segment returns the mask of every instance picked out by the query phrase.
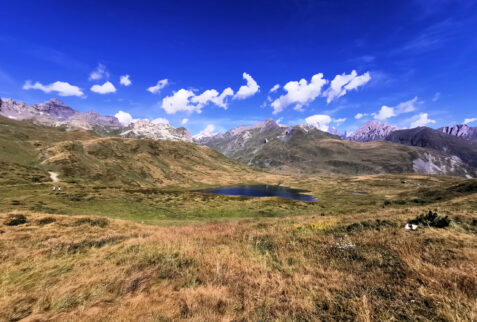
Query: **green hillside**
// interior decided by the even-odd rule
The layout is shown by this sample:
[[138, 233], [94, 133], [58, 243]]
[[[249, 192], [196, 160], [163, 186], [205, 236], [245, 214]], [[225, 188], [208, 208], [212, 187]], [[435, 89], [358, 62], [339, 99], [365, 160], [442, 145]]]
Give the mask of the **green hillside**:
[[110, 185], [145, 186], [151, 187], [176, 186], [189, 187], [243, 182], [248, 180], [252, 182], [261, 177], [270, 176], [232, 160], [210, 148], [190, 143], [141, 139], [105, 138], [98, 137], [92, 132], [39, 126], [26, 122], [20, 122], [0, 117], [0, 159], [1, 171], [0, 182], [30, 182], [49, 181], [48, 171], [53, 171], [58, 173], [62, 181]]

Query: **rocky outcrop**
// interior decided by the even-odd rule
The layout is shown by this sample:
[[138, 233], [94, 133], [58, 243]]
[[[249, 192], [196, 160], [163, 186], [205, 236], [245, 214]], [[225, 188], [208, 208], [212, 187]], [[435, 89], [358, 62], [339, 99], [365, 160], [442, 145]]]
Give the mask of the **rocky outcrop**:
[[147, 120], [138, 120], [128, 126], [125, 131], [120, 134], [121, 137], [134, 138], [144, 138], [158, 140], [184, 141], [188, 142], [192, 142], [192, 137], [188, 131], [184, 128], [180, 128], [176, 129], [169, 124], [161, 123], [158, 124], [150, 122]]
[[477, 142], [477, 127], [472, 127], [466, 124], [459, 124], [461, 125], [456, 125], [439, 128], [438, 130], [444, 133], [462, 138], [470, 141]]

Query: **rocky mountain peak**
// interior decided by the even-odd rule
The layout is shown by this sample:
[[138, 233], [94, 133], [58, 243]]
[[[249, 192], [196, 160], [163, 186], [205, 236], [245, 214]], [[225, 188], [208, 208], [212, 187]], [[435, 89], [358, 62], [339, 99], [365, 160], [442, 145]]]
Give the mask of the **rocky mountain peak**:
[[350, 140], [361, 142], [380, 141], [384, 140], [389, 134], [399, 129], [398, 127], [394, 126], [375, 120], [369, 121], [365, 123], [357, 130], [351, 134], [348, 138]]
[[33, 105], [33, 108], [41, 113], [45, 113], [58, 118], [64, 120], [71, 118], [76, 112], [76, 111], [66, 105], [61, 101], [55, 98], [53, 98], [46, 102], [38, 104]]

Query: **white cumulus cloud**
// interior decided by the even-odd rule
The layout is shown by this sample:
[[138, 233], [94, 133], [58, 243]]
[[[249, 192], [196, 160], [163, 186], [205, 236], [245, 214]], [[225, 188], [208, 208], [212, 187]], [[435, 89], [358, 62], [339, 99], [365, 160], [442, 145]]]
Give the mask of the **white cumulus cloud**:
[[185, 111], [190, 113], [195, 111], [199, 113], [201, 112], [199, 107], [197, 110], [197, 106], [190, 103], [189, 99], [196, 95], [192, 91], [184, 89], [180, 89], [179, 91], [175, 92], [172, 96], [168, 96], [163, 99], [161, 107], [165, 110], [167, 114], [173, 114], [180, 111]]
[[422, 102], [418, 102], [418, 100], [417, 96], [412, 99], [408, 101], [403, 102], [399, 104], [395, 107], [391, 107], [384, 105], [383, 105], [378, 113], [372, 113], [375, 119], [383, 121], [391, 117], [393, 117], [404, 113], [408, 113], [416, 110], [416, 104], [420, 103]]
[[277, 84], [275, 85], [271, 88], [269, 92], [272, 93], [276, 91], [281, 87], [279, 86], [281, 85]]
[[309, 83], [304, 78], [299, 81], [291, 81], [284, 85], [283, 88], [287, 93], [274, 100], [271, 104], [274, 110], [272, 114], [276, 114], [280, 112], [285, 108], [290, 105], [295, 105], [295, 109], [300, 109], [311, 102], [320, 95], [322, 88], [327, 82], [323, 77], [322, 73], [314, 75]]
[[164, 98], [161, 105], [167, 114], [173, 114], [177, 112], [184, 111], [190, 113], [194, 112], [201, 113], [203, 107], [210, 103], [214, 104], [225, 109], [228, 108], [226, 97], [233, 96], [234, 92], [231, 88], [226, 88], [220, 93], [214, 89], [204, 91], [201, 95], [196, 95], [193, 91], [184, 89], [174, 92], [172, 96], [168, 96]]
[[306, 118], [305, 121], [305, 125], [312, 126], [313, 126], [320, 130], [324, 131], [328, 131], [329, 125], [329, 124], [332, 120], [330, 116], [321, 114], [316, 114], [318, 115], [313, 115]]
[[347, 91], [354, 90], [370, 81], [371, 79], [370, 73], [368, 72], [358, 76], [357, 72], [354, 70], [349, 74], [336, 75], [334, 79], [331, 82], [330, 86], [323, 94], [323, 96], [327, 97], [327, 103], [329, 103], [335, 99], [345, 95]]
[[106, 68], [103, 64], [99, 63], [96, 69], [90, 73], [89, 78], [88, 78], [90, 81], [95, 80], [99, 80], [103, 78], [109, 78], [109, 74], [106, 69]]
[[184, 125], [188, 123], [189, 119], [188, 118], [184, 118], [181, 122], [182, 125]]
[[415, 120], [411, 123], [410, 128], [412, 128], [424, 126], [428, 124], [432, 124], [437, 122], [436, 121], [428, 118], [428, 113], [419, 113], [421, 114], [414, 116]]
[[252, 78], [252, 76], [244, 72], [243, 74], [243, 78], [247, 81], [247, 85], [245, 85], [241, 86], [233, 98], [234, 99], [238, 99], [240, 100], [245, 99], [256, 94], [259, 90], [259, 86], [256, 81]]
[[395, 112], [393, 107], [390, 107], [383, 105], [378, 113], [373, 113], [373, 115], [375, 119], [383, 121], [389, 118], [397, 115]]
[[205, 128], [196, 135], [194, 137], [195, 139], [199, 139], [204, 137], [208, 137], [216, 134], [214, 133], [215, 129], [215, 126], [212, 124], [208, 124]]
[[47, 93], [53, 92], [57, 92], [59, 96], [81, 96], [84, 94], [79, 87], [70, 84], [66, 82], [57, 81], [48, 85], [44, 85], [39, 82], [31, 83], [31, 81], [26, 81], [23, 87], [24, 90], [37, 89]]
[[170, 124], [168, 120], [164, 118], [157, 118], [153, 120], [152, 119], [151, 123], [158, 124]]
[[192, 97], [191, 100], [192, 103], [196, 103], [199, 109], [206, 105], [210, 102], [216, 105], [225, 109], [228, 108], [226, 100], [227, 96], [233, 96], [234, 92], [230, 87], [223, 90], [221, 94], [219, 95], [218, 91], [214, 89], [205, 91], [201, 94], [197, 96]]
[[164, 80], [159, 80], [155, 86], [151, 86], [146, 90], [153, 94], [158, 94], [164, 87], [168, 85], [168, 79], [162, 79]]
[[93, 92], [100, 94], [105, 94], [117, 92], [115, 87], [110, 81], [106, 81], [103, 85], [93, 85], [90, 90]]
[[120, 110], [119, 112], [115, 114], [115, 116], [123, 126], [127, 126], [133, 122], [133, 117], [128, 113]]
[[131, 80], [129, 79], [130, 75], [127, 74], [125, 75], [120, 76], [120, 84], [126, 86], [126, 87], [132, 84]]
[[477, 118], [467, 118], [464, 120], [464, 124], [467, 124], [473, 122], [477, 120]]

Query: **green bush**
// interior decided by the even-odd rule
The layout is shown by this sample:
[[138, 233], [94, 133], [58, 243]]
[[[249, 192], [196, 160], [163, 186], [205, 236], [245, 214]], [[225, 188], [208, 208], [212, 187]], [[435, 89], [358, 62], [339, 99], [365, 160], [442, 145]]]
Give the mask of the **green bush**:
[[426, 226], [439, 228], [443, 228], [449, 226], [451, 219], [447, 216], [443, 217], [438, 215], [436, 212], [432, 212], [431, 210], [426, 214], [422, 214], [418, 216], [414, 219], [409, 221], [408, 223], [411, 224], [421, 225]]

